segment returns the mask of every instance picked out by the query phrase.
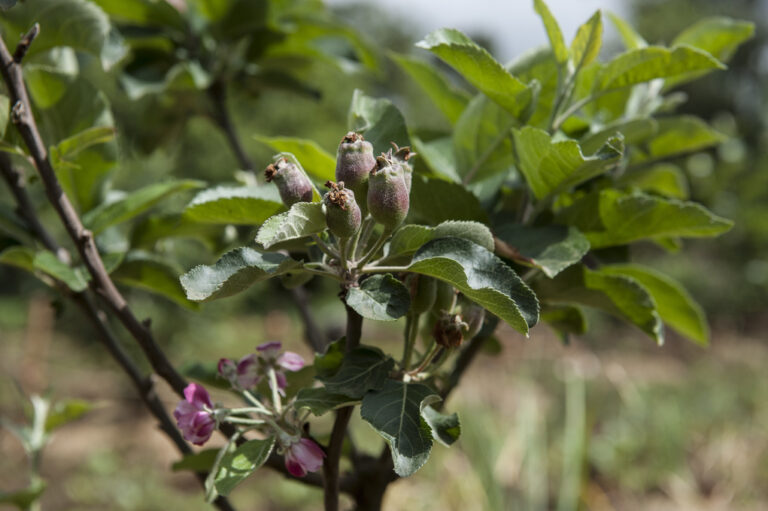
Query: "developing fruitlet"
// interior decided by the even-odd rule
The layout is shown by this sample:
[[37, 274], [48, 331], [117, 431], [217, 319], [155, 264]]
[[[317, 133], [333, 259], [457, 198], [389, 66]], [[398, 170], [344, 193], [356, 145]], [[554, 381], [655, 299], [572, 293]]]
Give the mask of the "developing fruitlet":
[[392, 156], [392, 150], [376, 158], [376, 164], [369, 176], [367, 199], [368, 210], [375, 221], [381, 224], [390, 231], [399, 225], [405, 218], [409, 209], [409, 192], [404, 175], [403, 169], [399, 161]]
[[427, 276], [415, 274], [408, 274], [405, 280], [405, 286], [410, 290], [411, 306], [411, 312], [419, 314], [429, 311], [432, 307], [435, 301], [436, 296], [437, 284], [436, 280]]
[[436, 298], [432, 310], [435, 314], [447, 313], [451, 312], [452, 305], [453, 305], [456, 292], [453, 286], [442, 280], [436, 280]]
[[[376, 164], [376, 159], [373, 154], [373, 147], [371, 143], [364, 140], [363, 136], [354, 132], [350, 132], [345, 135], [340, 144], [337, 152], [336, 169], [335, 174], [337, 182], [344, 182], [346, 187], [354, 192], [357, 198], [365, 198], [367, 194], [368, 182], [370, 172]], [[366, 204], [359, 204], [363, 209]]]
[[433, 336], [437, 344], [446, 348], [452, 348], [460, 346], [468, 329], [468, 325], [463, 321], [461, 315], [457, 314], [441, 314], [435, 324], [433, 331]]
[[361, 211], [356, 201], [354, 192], [345, 188], [345, 182], [335, 183], [331, 181], [327, 181], [324, 185], [330, 189], [324, 196], [323, 201], [325, 208], [326, 223], [330, 231], [338, 238], [348, 238], [355, 234], [360, 228], [362, 218]]
[[467, 326], [467, 331], [463, 333], [467, 339], [472, 339], [480, 332], [485, 318], [485, 309], [477, 304], [471, 301], [462, 295], [459, 300], [459, 313]]
[[297, 202], [311, 202], [313, 193], [312, 185], [305, 173], [295, 164], [285, 158], [281, 158], [276, 163], [268, 165], [265, 171], [265, 177], [268, 183], [274, 181], [277, 186], [281, 198], [286, 207], [290, 207]]
[[393, 141], [392, 143], [394, 150], [394, 159], [399, 162], [403, 171], [403, 175], [409, 195], [410, 194], [412, 181], [412, 175], [413, 171], [412, 166], [407, 162], [410, 158], [416, 155], [416, 153], [411, 151], [409, 147], [399, 147]]

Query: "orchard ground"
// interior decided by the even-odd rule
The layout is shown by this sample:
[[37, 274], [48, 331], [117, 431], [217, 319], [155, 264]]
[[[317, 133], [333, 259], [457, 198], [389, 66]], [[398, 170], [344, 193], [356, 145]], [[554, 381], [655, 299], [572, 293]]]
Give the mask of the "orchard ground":
[[[664, 347], [656, 347], [640, 333], [598, 321], [594, 333], [565, 346], [544, 326], [537, 327], [528, 341], [507, 326], [499, 331], [501, 354], [486, 353], [476, 361], [447, 407], [465, 418], [461, 440], [451, 449], [435, 445], [432, 460], [417, 477], [399, 481], [386, 496], [386, 510], [555, 509], [565, 481], [579, 479], [579, 473], [563, 474], [563, 452], [583, 452], [581, 510], [759, 510], [768, 507], [768, 435], [768, 380], [764, 375], [768, 360], [768, 347], [757, 339], [714, 328], [712, 347], [700, 349], [671, 334]], [[83, 342], [58, 331], [49, 302], [41, 295], [23, 308], [19, 301], [0, 302], [0, 371], [12, 377], [0, 383], [0, 417], [22, 421], [21, 398], [12, 378], [28, 393], [51, 387], [54, 397], [87, 399], [97, 406], [83, 418], [58, 430], [44, 454], [42, 474], [49, 484], [42, 501], [44, 509], [184, 510], [209, 509], [200, 498], [198, 484], [191, 475], [167, 470], [178, 457], [168, 440], [160, 434], [123, 376], [98, 350], [82, 350]], [[299, 323], [285, 311], [274, 310], [262, 316], [236, 317], [225, 323], [207, 323], [201, 318], [174, 337], [170, 358], [180, 362], [238, 356], [266, 339], [280, 339], [310, 360], [311, 354], [300, 341]], [[232, 494], [234, 503], [244, 508], [267, 510], [307, 510], [315, 507], [321, 493], [262, 469]], [[16, 439], [4, 429], [0, 431], [0, 479], [4, 491], [25, 485], [25, 456]], [[395, 350], [401, 324], [367, 322], [364, 333], [368, 343]], [[381, 439], [356, 414], [351, 432], [356, 445], [381, 446]], [[161, 382], [157, 385], [169, 410], [177, 400]], [[586, 442], [563, 433], [585, 423]], [[574, 392], [566, 392], [566, 383], [573, 389], [584, 383], [586, 403]], [[332, 326], [337, 305], [328, 303], [329, 315], [320, 315]], [[320, 438], [331, 425], [325, 420], [312, 429]], [[224, 394], [214, 394], [214, 398], [231, 399]], [[586, 411], [581, 423], [578, 410]]]

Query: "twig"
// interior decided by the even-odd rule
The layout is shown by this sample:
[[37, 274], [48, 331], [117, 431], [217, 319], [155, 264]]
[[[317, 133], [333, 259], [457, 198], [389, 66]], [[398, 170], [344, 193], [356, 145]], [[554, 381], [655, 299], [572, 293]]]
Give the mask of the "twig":
[[126, 301], [109, 276], [96, 246], [92, 232], [85, 228], [71, 202], [64, 192], [48, 156], [46, 147], [38, 130], [22, 75], [21, 65], [13, 59], [4, 42], [0, 39], [0, 69], [13, 106], [11, 117], [27, 147], [43, 183], [47, 196], [63, 223], [70, 237], [75, 244], [83, 262], [93, 279], [92, 286], [105, 301], [125, 327], [137, 341], [156, 372], [167, 381], [179, 396], [183, 396], [186, 381], [173, 367], [157, 344], [147, 324], [139, 321], [135, 316]]
[[304, 335], [306, 341], [315, 352], [322, 352], [326, 343], [312, 314], [309, 305], [309, 298], [305, 286], [299, 286], [294, 288], [290, 289], [290, 293], [304, 325]]
[[254, 171], [256, 166], [247, 154], [239, 138], [233, 123], [226, 104], [226, 86], [222, 81], [218, 80], [213, 83], [208, 89], [208, 95], [212, 102], [213, 106], [213, 119], [223, 132], [240, 166], [245, 170]]
[[[332, 430], [323, 465], [324, 483], [324, 499], [325, 511], [338, 511], [340, 486], [339, 477], [339, 464], [343, 442], [354, 406], [348, 406], [338, 410]], [[345, 306], [347, 317], [345, 350], [347, 355], [360, 344], [362, 329], [362, 317], [349, 306]]]
[[462, 376], [479, 352], [488, 337], [476, 336], [465, 346], [456, 359], [453, 369], [449, 375], [446, 385], [442, 390], [440, 394], [444, 402], [455, 388], [458, 384]]
[[[121, 346], [119, 341], [109, 326], [106, 313], [97, 306], [86, 292], [73, 292], [64, 284], [57, 281], [58, 289], [74, 303], [78, 306], [97, 332], [99, 339], [115, 361], [128, 376], [146, 407], [159, 423], [159, 427], [174, 444], [182, 455], [190, 454], [192, 450], [184, 439], [167, 413], [154, 390], [154, 384], [150, 377], [145, 377]], [[0, 154], [0, 174], [6, 182], [17, 203], [17, 213], [40, 242], [66, 264], [70, 264], [71, 257], [68, 251], [59, 245], [41, 223], [26, 191], [22, 174], [12, 166], [10, 159], [6, 154]], [[234, 510], [225, 497], [220, 497], [215, 502], [216, 506], [223, 511]], [[200, 473], [196, 475], [203, 485], [207, 474]]]

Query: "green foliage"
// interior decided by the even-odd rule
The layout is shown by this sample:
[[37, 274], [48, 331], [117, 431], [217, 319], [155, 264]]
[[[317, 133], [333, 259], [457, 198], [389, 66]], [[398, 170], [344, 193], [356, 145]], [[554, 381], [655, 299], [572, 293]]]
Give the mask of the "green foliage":
[[349, 289], [346, 299], [347, 305], [353, 309], [364, 318], [382, 321], [392, 321], [404, 316], [410, 308], [410, 296], [408, 290], [402, 283], [390, 274], [373, 275], [362, 282], [359, 287], [353, 287]]
[[184, 212], [186, 217], [198, 223], [229, 224], [260, 224], [283, 208], [280, 198], [275, 187], [219, 187], [202, 191], [189, 203]]
[[264, 249], [268, 249], [274, 245], [283, 242], [302, 238], [319, 233], [326, 228], [322, 203], [306, 203], [300, 202], [293, 205], [288, 212], [273, 216], [263, 223], [256, 236], [256, 240]]
[[306, 409], [310, 410], [315, 416], [321, 416], [333, 410], [346, 406], [351, 406], [357, 404], [358, 400], [354, 399], [342, 394], [337, 394], [331, 393], [324, 387], [306, 388], [300, 390], [297, 394], [294, 406], [297, 410]]
[[578, 263], [590, 248], [589, 242], [586, 238], [578, 229], [556, 225], [537, 227], [528, 227], [517, 224], [507, 224], [499, 227], [497, 234], [498, 238], [508, 246], [497, 249], [500, 254], [521, 264], [529, 265], [542, 270], [547, 276], [551, 278], [572, 265]]
[[527, 335], [530, 327], [537, 323], [539, 308], [537, 298], [527, 285], [517, 276], [513, 270], [490, 252], [473, 242], [459, 238], [442, 238], [428, 242], [417, 251], [408, 267], [408, 271], [434, 277], [449, 283], [458, 289], [472, 300], [498, 316], [522, 333]]
[[214, 482], [216, 490], [219, 494], [226, 496], [239, 484], [264, 464], [272, 451], [275, 441], [274, 436], [263, 440], [250, 440], [237, 447], [233, 452], [225, 454], [221, 461]]
[[345, 354], [342, 362], [335, 374], [328, 376], [318, 375], [318, 379], [323, 383], [327, 392], [334, 394], [340, 394], [353, 399], [360, 399], [370, 390], [381, 388], [394, 366], [394, 361], [377, 348], [366, 346], [360, 346]]
[[[434, 402], [439, 401], [439, 397], [428, 387], [422, 384], [388, 380], [377, 390], [367, 394], [362, 398], [361, 415], [390, 445], [395, 472], [402, 477], [410, 476], [425, 464], [428, 458], [432, 445], [432, 431], [430, 425], [422, 416], [423, 409]], [[430, 415], [432, 422], [446, 435], [451, 435], [447, 431], [458, 426], [454, 424], [444, 429], [445, 423], [435, 419], [434, 415]]]

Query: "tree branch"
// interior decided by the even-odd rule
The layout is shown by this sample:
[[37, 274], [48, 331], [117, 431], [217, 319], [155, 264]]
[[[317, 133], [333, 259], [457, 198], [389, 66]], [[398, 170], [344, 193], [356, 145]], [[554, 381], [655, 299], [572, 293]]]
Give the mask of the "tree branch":
[[93, 234], [84, 227], [71, 202], [64, 192], [51, 164], [46, 147], [38, 130], [22, 75], [21, 66], [11, 55], [0, 37], [0, 69], [11, 99], [11, 118], [25, 143], [39, 173], [49, 200], [61, 219], [70, 237], [75, 244], [85, 266], [93, 278], [92, 285], [95, 290], [105, 301], [125, 327], [137, 341], [156, 372], [167, 381], [178, 395], [182, 396], [187, 383], [183, 377], [175, 370], [155, 341], [147, 324], [139, 321], [132, 312], [123, 296], [109, 277], [95, 243]]
[[[332, 430], [323, 465], [324, 483], [324, 499], [325, 511], [337, 511], [340, 487], [339, 476], [339, 464], [343, 442], [354, 406], [348, 406], [338, 410]], [[345, 352], [348, 354], [360, 344], [363, 318], [356, 312], [345, 304], [347, 317]]]
[[309, 299], [305, 286], [299, 286], [289, 290], [303, 323], [305, 339], [311, 348], [316, 352], [322, 352], [326, 344], [325, 340], [315, 320], [308, 303]]
[[245, 170], [255, 171], [255, 166], [243, 147], [233, 123], [226, 104], [226, 87], [224, 83], [220, 81], [215, 81], [208, 89], [208, 94], [213, 106], [212, 118], [224, 133], [232, 151], [236, 157], [240, 166]]
[[[182, 436], [157, 396], [151, 378], [145, 377], [121, 346], [119, 341], [109, 326], [106, 314], [93, 301], [86, 292], [73, 292], [63, 283], [57, 281], [58, 289], [78, 306], [97, 332], [99, 339], [115, 361], [128, 376], [145, 406], [159, 423], [159, 427], [174, 444], [182, 455], [190, 454], [192, 450]], [[40, 242], [66, 264], [71, 264], [71, 257], [68, 251], [59, 245], [41, 223], [25, 188], [22, 174], [12, 166], [10, 159], [6, 154], [0, 152], [0, 174], [6, 182], [17, 203], [17, 213]], [[213, 502], [221, 511], [235, 511], [225, 497], [220, 497]], [[204, 485], [207, 474], [197, 473], [197, 477]]]

